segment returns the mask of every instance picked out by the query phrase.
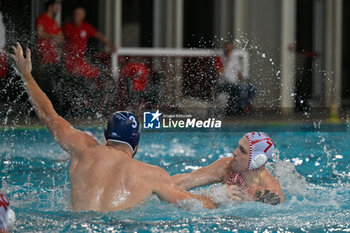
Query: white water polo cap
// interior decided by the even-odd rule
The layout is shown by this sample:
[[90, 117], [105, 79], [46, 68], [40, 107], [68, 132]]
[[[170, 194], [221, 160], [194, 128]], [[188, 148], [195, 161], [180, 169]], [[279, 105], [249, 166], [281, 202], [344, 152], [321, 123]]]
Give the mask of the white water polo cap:
[[266, 164], [268, 160], [272, 158], [275, 147], [273, 142], [271, 138], [266, 134], [262, 132], [251, 132], [246, 134], [247, 137], [249, 141], [250, 147], [250, 158], [248, 168], [249, 171], [255, 170], [260, 168]]

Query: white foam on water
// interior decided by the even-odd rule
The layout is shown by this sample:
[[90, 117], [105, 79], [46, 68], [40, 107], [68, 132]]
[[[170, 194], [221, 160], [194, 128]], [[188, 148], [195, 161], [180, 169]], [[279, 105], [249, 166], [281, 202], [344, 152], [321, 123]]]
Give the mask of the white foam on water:
[[187, 199], [183, 200], [179, 200], [177, 203], [180, 208], [190, 211], [196, 211], [203, 210], [203, 203], [200, 201], [196, 199]]

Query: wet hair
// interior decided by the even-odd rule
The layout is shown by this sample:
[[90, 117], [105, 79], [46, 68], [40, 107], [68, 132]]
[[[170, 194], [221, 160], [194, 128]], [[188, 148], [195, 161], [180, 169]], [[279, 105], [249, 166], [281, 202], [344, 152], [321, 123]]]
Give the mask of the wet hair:
[[45, 5], [45, 10], [47, 11], [49, 7], [57, 3], [60, 3], [60, 1], [56, 0], [48, 0]]

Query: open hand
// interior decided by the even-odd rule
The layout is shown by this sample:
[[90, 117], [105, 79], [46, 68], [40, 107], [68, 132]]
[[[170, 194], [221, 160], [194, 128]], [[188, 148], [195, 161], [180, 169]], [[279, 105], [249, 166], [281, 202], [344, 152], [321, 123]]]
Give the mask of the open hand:
[[226, 184], [226, 192], [227, 198], [232, 199], [230, 200], [247, 201], [252, 201], [249, 199], [251, 199], [246, 191], [239, 187], [235, 185], [230, 185]]
[[11, 46], [11, 47], [14, 51], [15, 54], [10, 54], [10, 55], [14, 60], [19, 71], [22, 75], [28, 74], [28, 73], [30, 74], [32, 70], [31, 53], [30, 49], [27, 49], [26, 52], [26, 58], [24, 58], [23, 54], [23, 50], [20, 44], [17, 41], [16, 46]]

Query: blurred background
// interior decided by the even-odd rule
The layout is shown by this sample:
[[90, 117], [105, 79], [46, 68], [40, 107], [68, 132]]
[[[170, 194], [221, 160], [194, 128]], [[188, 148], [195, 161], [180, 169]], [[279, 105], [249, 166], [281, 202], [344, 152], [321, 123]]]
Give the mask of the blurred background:
[[[55, 80], [48, 85], [38, 57], [35, 53], [37, 49], [37, 18], [46, 11], [45, 6], [46, 0], [1, 0], [1, 9], [6, 35], [5, 53], [10, 52], [9, 47], [17, 41], [34, 50], [33, 61], [33, 74], [53, 102], [57, 111], [65, 116], [101, 118], [117, 110], [125, 109], [139, 112], [159, 109], [163, 112], [197, 114], [203, 116], [219, 116], [225, 118], [271, 119], [275, 118], [288, 119], [346, 119], [350, 104], [350, 83], [348, 79], [350, 66], [350, 59], [346, 56], [350, 48], [347, 43], [350, 33], [348, 25], [350, 18], [346, 13], [350, 6], [350, 2], [341, 0], [98, 0], [59, 0], [60, 8], [54, 18], [60, 27], [71, 20], [77, 6], [85, 8], [86, 14], [85, 20], [104, 36], [113, 46], [107, 46], [98, 39], [92, 36], [88, 41], [88, 45], [84, 55], [86, 60], [101, 71], [92, 84], [91, 79], [69, 72], [64, 62], [60, 61], [60, 74], [51, 73]], [[34, 116], [33, 112], [8, 58], [6, 65], [6, 72], [0, 80], [0, 115], [4, 118], [10, 116]], [[228, 85], [224, 80], [226, 66], [228, 66], [229, 56], [225, 56], [225, 45], [231, 42], [238, 53], [236, 68], [236, 81]], [[63, 48], [62, 57], [66, 56]]]

